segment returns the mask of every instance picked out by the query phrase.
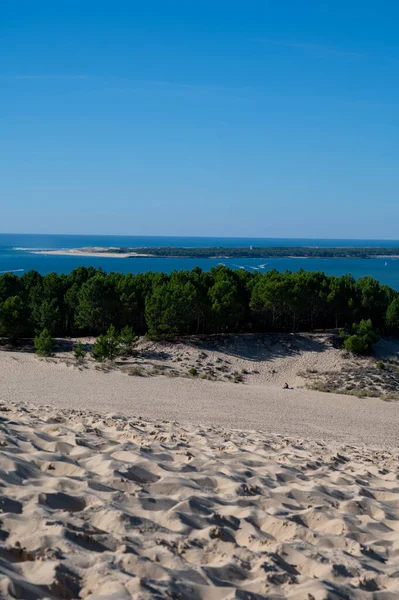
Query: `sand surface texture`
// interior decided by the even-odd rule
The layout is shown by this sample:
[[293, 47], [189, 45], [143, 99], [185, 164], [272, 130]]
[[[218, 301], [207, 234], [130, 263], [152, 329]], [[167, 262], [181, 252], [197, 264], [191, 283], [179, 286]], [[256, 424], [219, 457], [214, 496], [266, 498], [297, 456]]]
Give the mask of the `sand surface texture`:
[[184, 426], [172, 422], [34, 406], [17, 403], [0, 404], [0, 441], [1, 521], [0, 596], [5, 599], [80, 598], [116, 600], [173, 598], [183, 600], [262, 599], [292, 598], [309, 600], [365, 598], [387, 600], [399, 596], [399, 458], [397, 452], [369, 450], [362, 446], [317, 442], [211, 426]]
[[[68, 366], [63, 362], [40, 360], [30, 353], [0, 352], [0, 401], [11, 401], [18, 399], [47, 404], [62, 408], [84, 408], [103, 412], [120, 411], [127, 415], [139, 415], [152, 419], [163, 418], [188, 423], [228, 426], [244, 429], [258, 429], [271, 433], [353, 443], [364, 443], [370, 446], [399, 447], [399, 402], [388, 402], [374, 398], [362, 398], [311, 391], [303, 389], [285, 390], [271, 382], [240, 384], [216, 382], [197, 379], [171, 378], [163, 376], [151, 377], [130, 377], [118, 371], [100, 372], [92, 368], [80, 370], [75, 366]], [[283, 359], [279, 359], [279, 376], [283, 381], [288, 371], [295, 372], [291, 359], [283, 366]], [[299, 355], [298, 360], [303, 361], [303, 356]]]

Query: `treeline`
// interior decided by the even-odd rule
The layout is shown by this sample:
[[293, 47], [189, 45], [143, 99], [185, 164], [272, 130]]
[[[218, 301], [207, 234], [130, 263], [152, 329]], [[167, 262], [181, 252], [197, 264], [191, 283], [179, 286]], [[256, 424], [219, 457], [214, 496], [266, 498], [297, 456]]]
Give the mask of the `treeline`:
[[119, 331], [128, 326], [137, 334], [153, 336], [242, 332], [261, 332], [278, 331], [293, 332], [346, 327], [370, 318], [374, 327], [382, 334], [395, 333], [399, 331], [399, 293], [368, 276], [355, 281], [351, 275], [337, 277], [306, 271], [278, 273], [275, 269], [262, 274], [218, 266], [207, 273], [196, 267], [191, 271], [176, 271], [169, 275], [162, 273], [125, 274], [104, 272], [100, 269], [79, 267], [68, 275], [51, 273], [43, 277], [35, 271], [27, 272], [21, 277], [8, 273], [0, 276], [0, 336], [15, 340], [25, 337], [32, 337], [45, 329], [53, 336], [96, 335], [104, 333], [113, 324]]
[[197, 258], [255, 258], [259, 259], [296, 257], [297, 258], [371, 258], [379, 256], [399, 256], [399, 248], [351, 248], [340, 247], [334, 248], [312, 247], [246, 247], [237, 247], [233, 248], [219, 247], [185, 248], [168, 247], [128, 248], [109, 249], [109, 252], [116, 253], [133, 253], [144, 255], [160, 257]]

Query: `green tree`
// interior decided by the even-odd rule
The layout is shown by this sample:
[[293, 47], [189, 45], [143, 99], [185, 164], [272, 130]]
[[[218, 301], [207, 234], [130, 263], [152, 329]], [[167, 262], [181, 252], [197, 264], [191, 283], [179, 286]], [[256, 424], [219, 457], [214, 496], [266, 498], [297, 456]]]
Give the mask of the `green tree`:
[[359, 324], [354, 324], [353, 327], [357, 334], [361, 336], [366, 338], [366, 339], [370, 344], [374, 344], [378, 341], [379, 337], [375, 330], [373, 328], [373, 324], [370, 318], [366, 320], [361, 320]]
[[367, 342], [364, 338], [356, 334], [346, 337], [344, 344], [345, 349], [356, 354], [364, 355], [369, 354], [370, 348]]
[[383, 328], [385, 324], [385, 317], [389, 302], [385, 289], [380, 286], [379, 282], [371, 277], [366, 276], [359, 279], [355, 284], [360, 296], [360, 314], [363, 319], [371, 319], [374, 324], [377, 328]]
[[388, 307], [386, 314], [386, 324], [388, 329], [391, 333], [398, 334], [399, 332], [399, 297], [395, 297], [391, 302]]
[[334, 320], [334, 327], [337, 328], [341, 326], [345, 326], [350, 323], [354, 316], [353, 309], [357, 305], [356, 296], [355, 279], [350, 275], [345, 275], [341, 277], [330, 277], [329, 290], [327, 297], [327, 303], [328, 307], [332, 312]]
[[243, 307], [240, 301], [239, 286], [233, 271], [223, 266], [219, 266], [211, 269], [211, 276], [213, 280], [213, 285], [209, 288], [208, 293], [210, 304], [212, 327], [215, 332], [223, 332], [238, 328], [243, 311]]
[[119, 355], [120, 349], [120, 339], [117, 331], [115, 327], [111, 325], [105, 334], [100, 335], [97, 339], [93, 346], [92, 352], [93, 356], [97, 361], [101, 362], [107, 359], [113, 361]]
[[55, 343], [53, 338], [50, 333], [47, 329], [43, 329], [39, 335], [39, 336], [35, 337], [34, 342], [34, 346], [37, 354], [41, 356], [52, 356], [54, 352]]
[[116, 292], [118, 296], [120, 304], [120, 327], [131, 326], [140, 327], [143, 325], [144, 307], [141, 301], [141, 291], [138, 278], [134, 275], [130, 273], [126, 275], [119, 274], [115, 282], [116, 288]]
[[79, 343], [76, 343], [73, 350], [74, 356], [78, 362], [82, 362], [84, 360], [86, 353], [84, 347], [84, 346], [81, 342], [77, 342]]
[[43, 302], [40, 308], [39, 322], [40, 327], [49, 329], [51, 335], [64, 335], [65, 312], [64, 297], [68, 287], [68, 277], [63, 274], [50, 273], [45, 276], [42, 281], [43, 295]]
[[36, 313], [36, 317], [37, 331], [41, 331], [46, 328], [52, 336], [58, 333], [61, 333], [60, 328], [60, 313], [57, 301], [54, 297], [53, 299], [44, 299], [41, 303], [39, 309]]
[[65, 309], [64, 316], [64, 330], [67, 335], [71, 335], [75, 330], [75, 316], [77, 311], [78, 303], [78, 299], [79, 287], [78, 283], [74, 282], [67, 290], [64, 296], [64, 305]]
[[[280, 273], [274, 270], [261, 274], [219, 266], [203, 273], [199, 267], [190, 271], [175, 271], [170, 276], [159, 273], [131, 274], [105, 273], [100, 269], [80, 267], [67, 275], [50, 274], [43, 277], [33, 270], [20, 277], [8, 274], [0, 275], [0, 335], [9, 337], [32, 336], [45, 328], [54, 336], [85, 334], [102, 334], [112, 325], [119, 329], [132, 328], [136, 333], [159, 336], [248, 331], [307, 331], [318, 328], [346, 327], [351, 323], [370, 319], [378, 331], [399, 332], [399, 297], [397, 292], [370, 277], [364, 277], [356, 282], [351, 276], [329, 277], [321, 273], [308, 273], [304, 271]], [[372, 345], [366, 332], [350, 331], [350, 335], [366, 336], [366, 343]], [[317, 255], [324, 256], [325, 249], [315, 249]], [[276, 255], [284, 255], [285, 250], [275, 249]], [[213, 249], [215, 254], [221, 250]]]
[[358, 324], [353, 324], [352, 329], [352, 335], [344, 336], [344, 347], [348, 350], [357, 354], [370, 354], [372, 350], [372, 346], [377, 342], [379, 338], [378, 334], [374, 331], [371, 319], [363, 320]]
[[250, 302], [250, 306], [261, 322], [261, 328], [265, 330], [272, 330], [285, 329], [293, 307], [293, 287], [291, 274], [285, 273], [283, 274], [274, 269], [258, 278], [252, 289]]
[[20, 278], [14, 274], [10, 273], [4, 273], [0, 278], [0, 304], [10, 297], [20, 295], [22, 286]]
[[19, 296], [12, 296], [7, 298], [0, 307], [0, 335], [2, 335], [9, 338], [12, 343], [14, 343], [23, 336], [28, 326], [27, 319], [27, 312], [24, 304], [22, 300]]
[[99, 333], [106, 330], [112, 323], [118, 323], [121, 308], [120, 301], [115, 286], [115, 278], [110, 275], [108, 276], [102, 273], [98, 273], [81, 285], [78, 295], [78, 304], [76, 310], [76, 314], [75, 323], [79, 329], [84, 330], [90, 333]]
[[197, 303], [197, 296], [196, 289], [185, 272], [173, 272], [169, 278], [162, 276], [154, 279], [152, 293], [146, 298], [146, 311], [145, 313], [149, 337], [168, 336], [178, 334], [189, 334], [196, 325]]
[[195, 290], [195, 297], [191, 297], [192, 303], [191, 310], [192, 308], [193, 319], [190, 327], [192, 333], [203, 333], [207, 328], [207, 324], [209, 320], [210, 312], [210, 300], [207, 292], [212, 280], [210, 274], [203, 272], [198, 266], [189, 272], [189, 280]]
[[120, 350], [122, 354], [129, 355], [132, 353], [133, 346], [137, 342], [138, 338], [134, 333], [132, 328], [125, 326], [121, 331], [119, 335]]

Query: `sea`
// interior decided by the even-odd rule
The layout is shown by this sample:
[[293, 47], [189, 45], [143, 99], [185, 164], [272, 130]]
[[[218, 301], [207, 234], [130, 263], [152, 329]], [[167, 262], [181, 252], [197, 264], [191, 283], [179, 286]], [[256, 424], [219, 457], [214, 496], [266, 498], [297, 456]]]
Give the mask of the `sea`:
[[207, 270], [222, 263], [233, 269], [264, 272], [274, 268], [282, 272], [287, 270], [296, 271], [302, 268], [309, 271], [320, 271], [337, 276], [350, 273], [357, 279], [368, 274], [383, 283], [399, 290], [399, 259], [391, 258], [358, 259], [282, 258], [265, 259], [157, 258], [140, 257], [127, 259], [123, 258], [68, 256], [36, 254], [42, 250], [67, 249], [91, 246], [138, 247], [170, 246], [179, 247], [237, 247], [266, 246], [357, 247], [399, 247], [399, 240], [298, 239], [272, 238], [241, 238], [126, 236], [61, 235], [39, 234], [0, 234], [0, 273], [11, 272], [21, 275], [25, 272], [33, 269], [44, 275], [51, 272], [67, 274], [79, 266], [87, 266], [100, 267], [107, 272], [136, 273], [151, 271], [168, 273], [182, 269], [189, 270], [197, 266]]

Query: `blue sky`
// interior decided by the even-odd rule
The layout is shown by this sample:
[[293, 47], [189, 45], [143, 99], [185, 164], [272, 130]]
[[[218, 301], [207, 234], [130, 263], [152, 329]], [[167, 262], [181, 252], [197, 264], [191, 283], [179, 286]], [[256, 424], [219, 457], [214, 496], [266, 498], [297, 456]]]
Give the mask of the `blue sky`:
[[10, 232], [288, 237], [399, 238], [399, 130], [399, 46], [397, 30], [399, 3], [395, 1], [348, 0], [245, 0], [79, 1], [3, 0], [0, 9], [0, 232]]

